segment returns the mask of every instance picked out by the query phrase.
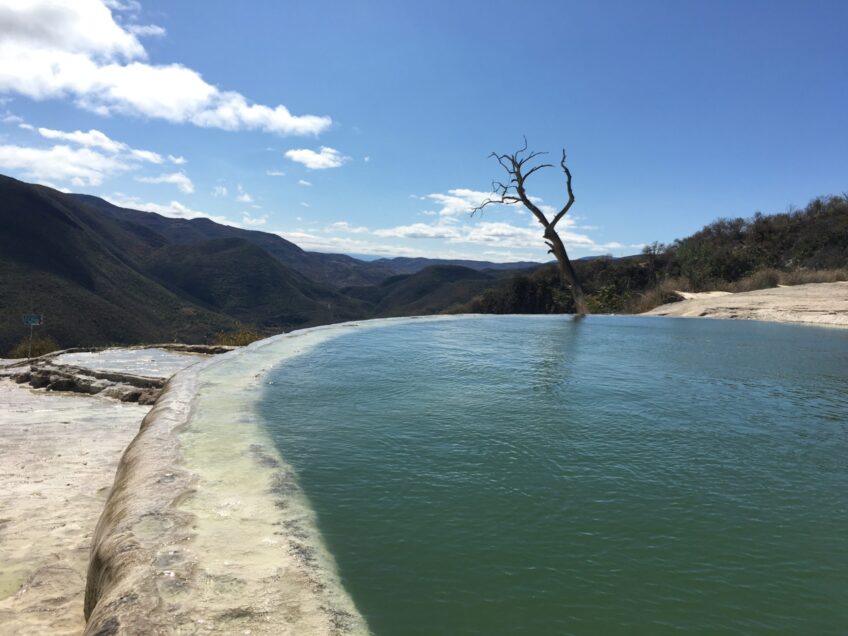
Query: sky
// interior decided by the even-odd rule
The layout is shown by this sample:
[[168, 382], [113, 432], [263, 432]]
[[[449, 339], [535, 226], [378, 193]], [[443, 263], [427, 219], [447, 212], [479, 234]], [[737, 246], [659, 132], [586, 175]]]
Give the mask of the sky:
[[[647, 243], [684, 237], [717, 218], [781, 212], [820, 196], [848, 191], [848, 49], [845, 45], [848, 2], [762, 0], [704, 1], [431, 0], [427, 2], [355, 1], [180, 2], [145, 0], [0, 0], [0, 172], [20, 179], [103, 197], [117, 204], [182, 218], [207, 217], [239, 227], [276, 233], [306, 249], [368, 256], [420, 256], [501, 261], [548, 259], [539, 224], [520, 206], [488, 206], [482, 213], [470, 214], [505, 174], [489, 153], [514, 152], [527, 140], [531, 149], [550, 152], [555, 166], [565, 147], [577, 201], [560, 227], [571, 256], [636, 254]], [[563, 175], [557, 166], [532, 175], [527, 191], [548, 214], [566, 202]]]

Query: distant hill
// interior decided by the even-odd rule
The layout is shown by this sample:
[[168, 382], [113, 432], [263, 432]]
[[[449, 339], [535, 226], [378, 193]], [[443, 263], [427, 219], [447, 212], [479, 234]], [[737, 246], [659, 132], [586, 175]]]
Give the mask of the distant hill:
[[207, 218], [185, 219], [171, 218], [150, 212], [118, 207], [100, 198], [89, 195], [74, 194], [76, 199], [107, 214], [115, 219], [151, 230], [171, 244], [188, 245], [212, 239], [239, 238], [258, 246], [276, 259], [316, 282], [338, 288], [351, 285], [363, 285], [375, 283], [400, 272], [373, 262], [362, 261], [342, 254], [328, 254], [305, 251], [293, 243], [271, 233], [243, 229], [217, 223]]
[[77, 202], [74, 198], [51, 189], [27, 184], [0, 175], [0, 352], [5, 353], [29, 331], [21, 322], [21, 313], [35, 310], [46, 315], [46, 324], [39, 331], [46, 331], [63, 346], [181, 340], [191, 342], [211, 339], [219, 331], [232, 328], [235, 322], [232, 318], [197, 304], [171, 291], [145, 274], [142, 265], [145, 255], [162, 243], [160, 237], [118, 223]]
[[[100, 199], [67, 194], [0, 176], [0, 353], [6, 353], [29, 332], [20, 320], [23, 313], [34, 311], [45, 315], [45, 324], [38, 332], [52, 337], [63, 347], [171, 341], [213, 342], [221, 332], [234, 331], [243, 325], [270, 333], [306, 326], [370, 316], [369, 306], [307, 277], [280, 261], [281, 255], [308, 263], [310, 256], [295, 245], [269, 234], [245, 232], [253, 241], [232, 235], [231, 229], [204, 219], [188, 221], [117, 208]], [[336, 262], [345, 263], [345, 258], [315, 261], [342, 276]], [[276, 255], [258, 245], [269, 244]]]
[[[572, 311], [571, 296], [561, 287], [555, 265], [411, 258], [360, 260], [349, 256], [309, 252], [274, 234], [231, 227], [203, 218], [188, 220], [117, 207], [97, 197], [70, 194], [0, 176], [0, 357], [28, 334], [20, 315], [32, 311], [45, 314], [45, 325], [37, 330], [55, 339], [61, 347], [165, 341], [212, 342], [222, 333], [247, 328], [268, 334], [295, 328], [354, 319], [464, 311], [487, 313], [543, 313]], [[815, 200], [802, 210], [769, 216], [758, 214], [748, 219], [719, 219], [691, 236], [667, 245], [650, 245], [642, 254], [618, 258], [603, 256], [575, 260], [592, 312], [639, 312], [675, 298], [673, 290], [696, 291], [707, 289], [746, 290], [776, 285], [848, 278], [848, 198], [830, 197]]]
[[474, 267], [432, 266], [438, 259], [381, 259], [369, 262], [343, 255], [308, 252], [275, 234], [231, 227], [203, 218], [187, 220], [119, 207], [95, 196], [66, 193], [0, 176], [0, 356], [28, 334], [20, 315], [32, 311], [45, 314], [45, 325], [38, 331], [53, 338], [63, 347], [179, 340], [187, 342], [212, 342], [220, 333], [246, 327], [269, 333], [318, 324], [380, 316], [439, 312], [466, 301], [498, 282], [502, 265], [486, 262], [464, 261]]
[[168, 245], [152, 253], [146, 269], [155, 279], [199, 305], [219, 311], [240, 321], [264, 329], [326, 323], [362, 317], [367, 312], [362, 303], [312, 281], [276, 260], [267, 252], [246, 240], [238, 238], [221, 238], [185, 245]]
[[412, 274], [394, 276], [377, 285], [371, 286], [343, 288], [341, 291], [351, 297], [359, 299], [370, 306], [374, 315], [383, 317], [409, 315], [424, 315], [441, 313], [458, 304], [466, 302], [483, 291], [497, 285], [505, 276], [494, 272], [479, 271], [465, 267], [452, 265], [429, 266]]
[[464, 267], [480, 271], [485, 270], [520, 270], [538, 267], [542, 264], [535, 262], [517, 262], [499, 263], [484, 261], [453, 259], [435, 259], [416, 257], [397, 257], [393, 258], [382, 258], [370, 261], [371, 265], [384, 267], [398, 274], [413, 274], [427, 267], [443, 265]]

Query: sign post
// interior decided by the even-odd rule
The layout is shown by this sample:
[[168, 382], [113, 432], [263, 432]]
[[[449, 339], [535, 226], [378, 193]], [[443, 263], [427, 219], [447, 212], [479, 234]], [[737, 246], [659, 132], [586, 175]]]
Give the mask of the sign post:
[[30, 335], [28, 351], [28, 358], [32, 357], [31, 356], [34, 326], [39, 326], [43, 324], [43, 314], [29, 313], [22, 316], [22, 320], [24, 324], [30, 326]]

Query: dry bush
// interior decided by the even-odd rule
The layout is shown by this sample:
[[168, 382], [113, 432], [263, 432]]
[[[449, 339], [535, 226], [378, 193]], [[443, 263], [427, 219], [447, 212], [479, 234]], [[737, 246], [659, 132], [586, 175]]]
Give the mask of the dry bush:
[[726, 291], [737, 293], [777, 287], [779, 285], [798, 285], [810, 283], [821, 283], [843, 281], [848, 280], [848, 270], [844, 269], [814, 270], [799, 270], [786, 272], [771, 268], [760, 270], [746, 277], [732, 283], [719, 283], [714, 286], [715, 290]]
[[769, 288], [777, 287], [781, 282], [782, 272], [775, 269], [769, 268], [760, 270], [746, 277], [732, 283], [726, 285], [722, 291], [729, 291], [735, 293], [752, 291]]
[[248, 328], [240, 328], [238, 330], [219, 334], [217, 338], [213, 344], [221, 346], [245, 346], [264, 337], [263, 335], [256, 331]]
[[[58, 344], [52, 337], [35, 335], [32, 340], [31, 357], [37, 357], [61, 349]], [[30, 337], [26, 336], [11, 350], [9, 354], [11, 358], [27, 358], [30, 344]]]
[[636, 296], [630, 305], [628, 309], [630, 313], [643, 313], [651, 310], [661, 305], [680, 301], [684, 298], [675, 292], [680, 291], [691, 291], [691, 285], [689, 280], [684, 277], [678, 278], [670, 278], [663, 281], [656, 287]]
[[780, 284], [785, 285], [798, 285], [812, 283], [829, 283], [843, 281], [848, 281], [848, 269], [840, 268], [841, 269], [818, 270], [799, 270], [791, 272], [781, 272]]

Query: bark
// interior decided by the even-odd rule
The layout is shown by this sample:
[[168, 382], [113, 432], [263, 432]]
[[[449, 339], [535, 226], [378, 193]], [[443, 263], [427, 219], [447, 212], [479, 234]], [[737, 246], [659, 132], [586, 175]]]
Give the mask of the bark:
[[570, 287], [575, 305], [575, 313], [579, 315], [589, 314], [589, 312], [583, 289], [575, 270], [568, 256], [564, 245], [559, 235], [554, 228], [548, 227], [545, 231], [545, 238], [551, 247], [551, 251], [557, 259], [558, 267], [563, 287]]

